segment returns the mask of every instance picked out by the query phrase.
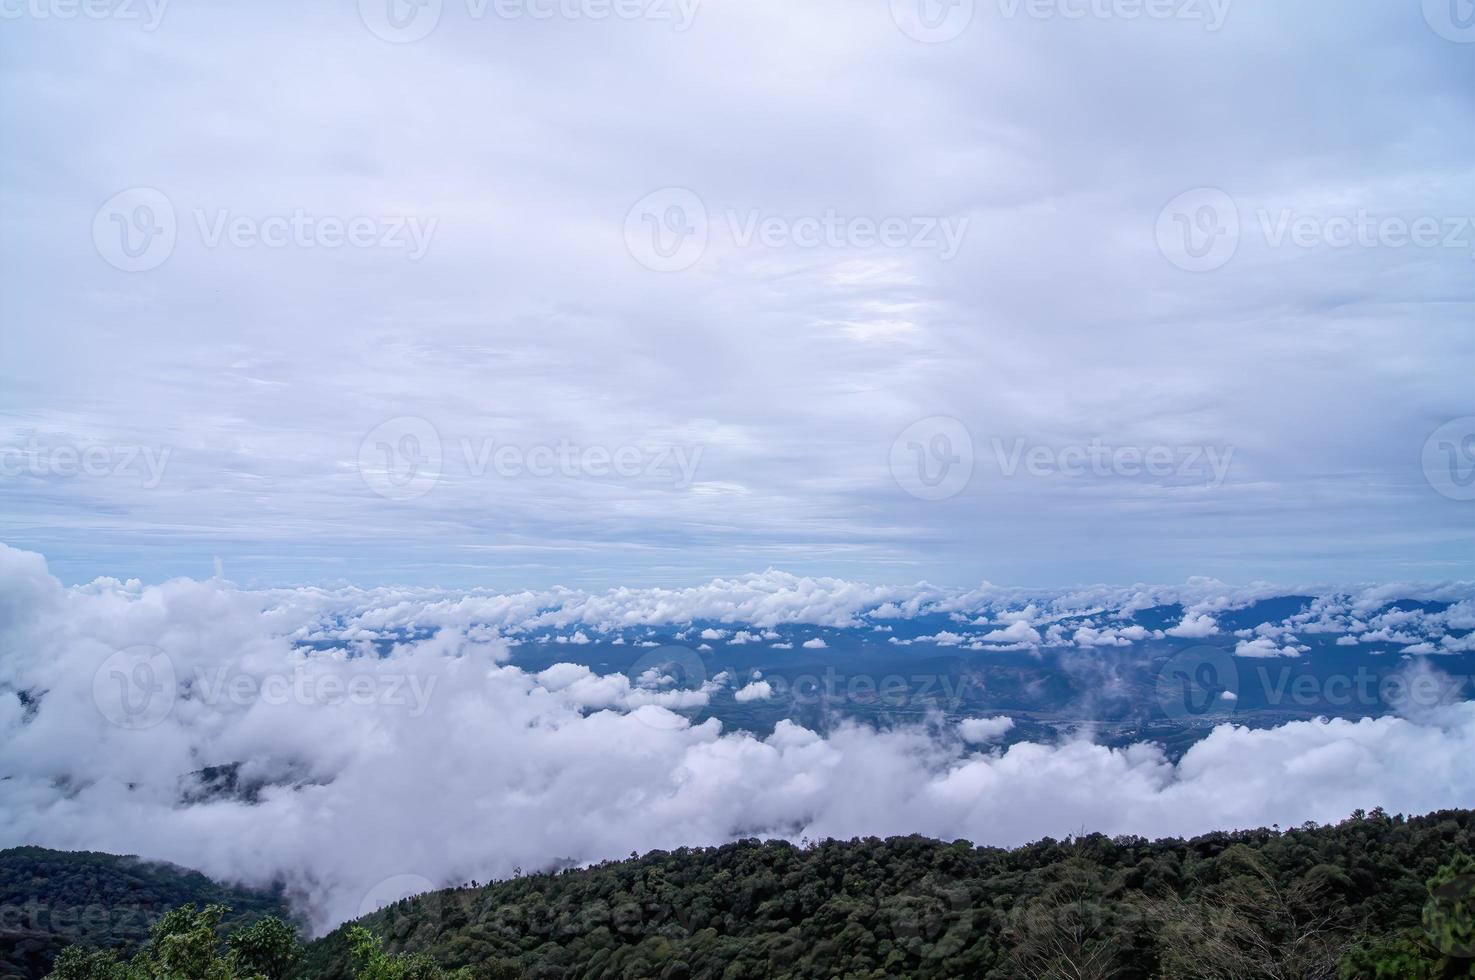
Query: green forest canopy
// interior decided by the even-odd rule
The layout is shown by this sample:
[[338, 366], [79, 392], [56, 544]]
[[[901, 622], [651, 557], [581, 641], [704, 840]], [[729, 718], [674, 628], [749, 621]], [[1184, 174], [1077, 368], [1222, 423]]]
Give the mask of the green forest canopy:
[[[795, 977], [1142, 978], [1475, 978], [1475, 813], [1460, 809], [1414, 818], [1360, 813], [1336, 826], [1210, 834], [1189, 841], [1091, 835], [1008, 850], [911, 837], [800, 844], [746, 841], [709, 849], [686, 849], [408, 898], [299, 949], [279, 919], [260, 919], [250, 928], [223, 929], [224, 909], [190, 907], [173, 914], [168, 935], [100, 954], [77, 947], [57, 962], [57, 980], [129, 980], [168, 976], [165, 949], [174, 942], [213, 980], [480, 978], [746, 978]], [[275, 973], [261, 967], [269, 952]]]

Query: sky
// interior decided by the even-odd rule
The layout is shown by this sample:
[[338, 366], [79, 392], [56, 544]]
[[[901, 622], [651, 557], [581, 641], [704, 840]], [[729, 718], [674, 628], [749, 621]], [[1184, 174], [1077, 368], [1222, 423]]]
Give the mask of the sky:
[[0, 541], [41, 555], [61, 582], [222, 574], [242, 584], [399, 583], [502, 589], [674, 585], [769, 569], [871, 582], [1061, 586], [1085, 582], [1469, 580], [1475, 559], [1475, 33], [1445, 3], [1072, 0], [805, 0], [378, 0], [228, 5], [158, 0], [4, 0], [0, 19]]

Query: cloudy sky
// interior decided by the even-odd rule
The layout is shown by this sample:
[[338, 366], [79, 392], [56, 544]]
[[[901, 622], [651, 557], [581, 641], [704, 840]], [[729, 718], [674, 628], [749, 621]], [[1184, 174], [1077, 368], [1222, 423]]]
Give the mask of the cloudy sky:
[[442, 0], [314, 4], [8, 0], [0, 9], [0, 489], [0, 540], [44, 555], [58, 578], [210, 576], [216, 556], [238, 583], [395, 582], [516, 587], [678, 584], [772, 567], [877, 582], [1056, 585], [1090, 581], [1467, 579], [1472, 565], [1475, 368], [1475, 37], [1441, 0], [1281, 3], [1264, 0], [961, 0], [951, 6], [898, 0]]

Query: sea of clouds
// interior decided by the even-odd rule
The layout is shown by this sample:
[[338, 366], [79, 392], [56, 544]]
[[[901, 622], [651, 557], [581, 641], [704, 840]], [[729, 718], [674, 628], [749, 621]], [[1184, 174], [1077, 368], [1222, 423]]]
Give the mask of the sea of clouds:
[[[1083, 590], [1043, 599], [996, 589], [891, 588], [768, 573], [678, 590], [448, 595], [427, 590], [242, 589], [222, 580], [175, 580], [152, 586], [106, 579], [69, 589], [50, 574], [41, 555], [0, 546], [0, 843], [142, 854], [250, 885], [282, 881], [315, 930], [323, 930], [410, 890], [747, 836], [838, 837], [916, 833], [1005, 845], [1085, 830], [1158, 836], [1341, 819], [1359, 807], [1414, 812], [1475, 804], [1475, 701], [1356, 721], [1318, 719], [1260, 730], [1223, 724], [1174, 762], [1152, 743], [1113, 750], [1084, 739], [999, 746], [1009, 719], [987, 718], [883, 730], [843, 723], [825, 736], [784, 721], [766, 739], [681, 713], [731, 678], [715, 677], [697, 691], [567, 663], [534, 673], [511, 663], [518, 638], [618, 633], [701, 620], [743, 625], [757, 639], [777, 625], [854, 626], [942, 611], [957, 615], [959, 635], [1014, 630], [1009, 642], [1049, 642], [1050, 621], [1072, 614], [1093, 619], [1086, 641], [1127, 626], [1123, 613], [1178, 601], [1187, 634], [1213, 627], [1216, 613], [1285, 591], [1198, 581], [1170, 589]], [[1406, 638], [1433, 651], [1470, 624], [1470, 586], [1361, 588], [1319, 598], [1304, 615], [1237, 639], [1292, 645], [1293, 630]], [[209, 793], [200, 771], [238, 763], [238, 793]], [[1389, 598], [1412, 595], [1454, 604], [1435, 612], [1388, 611]], [[159, 696], [143, 704], [128, 687], [153, 684]]]

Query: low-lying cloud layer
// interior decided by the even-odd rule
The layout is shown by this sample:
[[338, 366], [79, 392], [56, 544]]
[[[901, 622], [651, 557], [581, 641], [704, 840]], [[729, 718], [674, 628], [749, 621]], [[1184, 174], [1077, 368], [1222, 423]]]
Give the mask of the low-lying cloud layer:
[[[765, 644], [781, 649], [794, 638], [774, 628], [869, 629], [888, 632], [890, 623], [935, 614], [947, 616], [949, 627], [932, 634], [888, 641], [901, 646], [923, 643], [976, 650], [1123, 646], [1148, 639], [1238, 641], [1254, 657], [1276, 640], [1276, 655], [1298, 655], [1298, 633], [1340, 635], [1346, 645], [1383, 643], [1412, 654], [1455, 653], [1472, 649], [1467, 632], [1475, 627], [1475, 585], [1461, 581], [1442, 584], [1392, 583], [1351, 587], [1251, 585], [1232, 586], [1212, 578], [1195, 578], [1176, 586], [1097, 586], [1053, 591], [998, 587], [986, 582], [973, 589], [939, 587], [924, 582], [908, 586], [877, 586], [837, 578], [799, 576], [772, 569], [681, 589], [619, 588], [593, 593], [563, 588], [507, 594], [475, 590], [448, 591], [406, 588], [269, 590], [258, 595], [284, 616], [301, 621], [291, 638], [320, 643], [365, 643], [430, 629], [492, 627], [511, 642], [557, 642], [583, 646], [595, 639], [649, 640], [661, 628], [689, 626], [671, 635], [684, 643]], [[1233, 631], [1221, 628], [1218, 615], [1285, 596], [1309, 596], [1300, 612]], [[1163, 606], [1182, 607], [1179, 622], [1154, 630], [1132, 621], [1134, 614]], [[822, 636], [804, 635], [799, 642], [808, 649], [825, 649]], [[108, 587], [136, 594], [142, 586], [108, 581]], [[1399, 602], [1439, 604], [1440, 609], [1390, 607]], [[718, 622], [724, 628], [690, 626], [702, 622]]]
[[[804, 837], [918, 833], [1002, 845], [1087, 830], [1154, 835], [1342, 818], [1360, 806], [1412, 812], [1475, 802], [1475, 702], [1426, 709], [1412, 717], [1298, 722], [1262, 731], [1221, 725], [1175, 763], [1153, 744], [1114, 749], [1084, 741], [989, 747], [1010, 725], [1000, 717], [882, 731], [846, 724], [824, 736], [786, 721], [765, 739], [682, 714], [708, 692], [674, 685], [660, 671], [607, 675], [569, 663], [533, 673], [512, 665], [506, 632], [684, 621], [699, 615], [743, 624], [755, 638], [777, 623], [852, 622], [860, 611], [903, 617], [920, 602], [965, 609], [965, 596], [829, 584], [763, 589], [761, 576], [684, 593], [578, 595], [552, 613], [541, 596], [463, 597], [370, 593], [248, 592], [221, 581], [178, 580], [147, 588], [106, 581], [68, 590], [49, 574], [41, 556], [0, 546], [0, 846], [21, 843], [139, 853], [252, 884], [283, 880], [319, 930], [404, 890], [684, 845], [713, 844], [750, 834]], [[413, 625], [416, 631], [384, 656], [364, 656], [363, 636]], [[1327, 605], [1317, 624], [1358, 615], [1365, 591]], [[1185, 610], [1216, 608], [1203, 583], [1185, 586]], [[1012, 622], [1047, 630], [1048, 610], [1017, 608]], [[719, 676], [706, 683], [744, 686], [757, 696], [756, 683]], [[967, 611], [1000, 627], [1005, 611]]]

